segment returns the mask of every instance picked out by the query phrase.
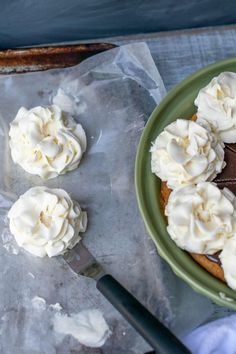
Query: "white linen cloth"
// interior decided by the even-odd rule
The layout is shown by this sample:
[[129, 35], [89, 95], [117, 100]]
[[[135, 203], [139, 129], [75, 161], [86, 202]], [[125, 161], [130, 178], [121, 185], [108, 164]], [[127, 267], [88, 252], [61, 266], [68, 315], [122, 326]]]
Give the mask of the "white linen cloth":
[[193, 354], [236, 354], [236, 315], [231, 315], [231, 316], [220, 319], [199, 327], [188, 334], [182, 340], [186, 346], [190, 349]]

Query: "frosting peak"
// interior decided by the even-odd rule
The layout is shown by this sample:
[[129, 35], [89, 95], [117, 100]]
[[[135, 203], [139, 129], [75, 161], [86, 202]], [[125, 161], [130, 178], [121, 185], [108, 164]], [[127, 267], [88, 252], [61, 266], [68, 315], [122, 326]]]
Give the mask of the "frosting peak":
[[210, 125], [206, 126], [202, 126], [192, 121], [181, 119], [177, 119], [176, 121], [168, 125], [160, 135], [156, 139], [151, 148], [151, 162], [152, 172], [154, 173], [164, 181], [167, 181], [167, 186], [173, 189], [180, 186], [206, 181], [210, 181], [214, 179], [217, 173], [221, 172], [225, 165], [224, 156], [223, 144], [216, 133], [212, 131]]
[[81, 210], [79, 204], [71, 199], [67, 192], [61, 189], [50, 189], [46, 187], [33, 187], [20, 197], [12, 206], [8, 213], [8, 217], [10, 220], [10, 231], [14, 236], [18, 245], [36, 256], [43, 257], [47, 255], [50, 257], [64, 253], [67, 248], [72, 248], [80, 239], [79, 233], [86, 231], [87, 219], [87, 214]]
[[20, 108], [14, 120], [10, 123], [10, 132], [9, 130], [11, 155], [14, 162], [19, 164], [23, 169], [29, 173], [38, 175], [44, 179], [49, 179], [77, 168], [81, 159], [82, 155], [86, 148], [86, 135], [81, 125], [76, 123], [72, 117], [64, 114], [58, 106], [53, 105], [48, 107], [35, 107], [29, 110], [23, 107]]

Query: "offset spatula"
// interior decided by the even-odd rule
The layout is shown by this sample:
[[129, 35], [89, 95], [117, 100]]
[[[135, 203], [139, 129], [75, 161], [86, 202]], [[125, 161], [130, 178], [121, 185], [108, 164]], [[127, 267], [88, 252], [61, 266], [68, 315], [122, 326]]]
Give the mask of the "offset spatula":
[[68, 264], [75, 273], [86, 277], [93, 278], [97, 283], [97, 288], [110, 302], [159, 354], [190, 354], [190, 351], [160, 322], [130, 293], [117, 281], [110, 275], [104, 272], [101, 266], [83, 244], [81, 242], [74, 247], [74, 248], [63, 255], [63, 257]]

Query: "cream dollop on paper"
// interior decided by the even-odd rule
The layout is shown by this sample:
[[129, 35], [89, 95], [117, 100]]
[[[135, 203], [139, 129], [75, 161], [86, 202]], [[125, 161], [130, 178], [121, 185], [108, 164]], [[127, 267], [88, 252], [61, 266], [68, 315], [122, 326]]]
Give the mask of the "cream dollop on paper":
[[37, 106], [29, 110], [23, 107], [20, 108], [14, 120], [11, 122], [9, 134], [10, 138], [9, 144], [13, 161], [21, 166], [27, 173], [38, 175], [44, 179], [48, 179], [53, 178], [72, 170], [78, 167], [83, 154], [86, 149], [86, 136], [84, 130], [81, 125], [76, 123], [72, 117], [67, 114], [62, 112], [58, 106], [53, 105], [46, 107]]
[[168, 221], [167, 231], [171, 237], [179, 247], [189, 252], [204, 254], [213, 254], [218, 251], [223, 249], [224, 245], [228, 238], [232, 237], [236, 230], [236, 214], [235, 212], [236, 198], [233, 193], [226, 188], [220, 190], [214, 183], [208, 182], [203, 182], [196, 185], [191, 185], [179, 188], [171, 192], [165, 211]]
[[204, 87], [200, 90], [196, 99], [195, 100], [195, 104], [197, 107], [197, 114], [198, 120], [206, 120], [215, 124], [219, 130], [222, 140], [227, 143], [236, 143], [236, 73], [232, 72], [223, 72], [218, 76], [213, 78], [208, 85]]
[[236, 234], [235, 236], [226, 241], [223, 250], [220, 254], [220, 258], [222, 266], [224, 272], [224, 276], [227, 283], [232, 289], [236, 290], [236, 265], [235, 267], [236, 261]]
[[33, 187], [24, 194], [20, 196], [18, 200], [12, 206], [8, 213], [10, 227], [10, 231], [14, 236], [18, 245], [34, 255], [41, 257], [47, 256], [51, 257], [56, 256], [65, 252], [67, 248], [71, 249], [81, 238], [79, 232], [85, 232], [87, 224], [87, 216], [86, 212], [82, 211], [79, 204], [71, 199], [67, 192], [62, 189], [50, 189], [46, 187]]
[[84, 310], [76, 314], [69, 316], [68, 315], [56, 314], [53, 323], [55, 331], [62, 334], [67, 335], [72, 335], [76, 339], [82, 344], [89, 347], [101, 347], [105, 342], [109, 336], [110, 336], [111, 332], [100, 310], [93, 309]]
[[176, 121], [168, 125], [160, 135], [156, 139], [151, 148], [151, 169], [158, 177], [167, 182], [168, 187], [172, 189], [189, 184], [213, 180], [218, 173], [220, 173], [225, 166], [224, 157], [224, 145], [219, 137], [210, 127], [210, 125], [204, 127], [192, 121], [181, 119], [177, 119]]

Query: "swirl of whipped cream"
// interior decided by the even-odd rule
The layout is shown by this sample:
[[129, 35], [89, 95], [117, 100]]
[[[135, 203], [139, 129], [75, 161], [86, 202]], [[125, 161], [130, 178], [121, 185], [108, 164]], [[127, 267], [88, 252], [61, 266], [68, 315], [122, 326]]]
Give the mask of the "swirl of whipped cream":
[[179, 247], [190, 252], [202, 254], [213, 254], [218, 251], [223, 249], [226, 240], [232, 236], [236, 230], [236, 214], [235, 210], [236, 202], [236, 198], [233, 193], [226, 188], [220, 190], [214, 183], [208, 182], [203, 182], [196, 185], [185, 186], [177, 189], [171, 192], [165, 211], [168, 221], [167, 231], [171, 237]]
[[222, 72], [218, 77], [214, 77], [209, 84], [200, 90], [197, 97], [194, 102], [197, 107], [197, 115], [198, 119], [197, 122], [202, 119], [214, 123], [217, 127], [220, 133], [222, 140], [227, 143], [236, 143], [236, 73], [232, 72]]
[[71, 199], [67, 192], [61, 189], [50, 189], [46, 187], [33, 187], [24, 194], [20, 196], [18, 200], [12, 206], [8, 213], [10, 227], [10, 231], [14, 236], [18, 245], [34, 255], [41, 257], [48, 255], [49, 257], [56, 256], [65, 252], [67, 248], [71, 249], [81, 238], [78, 233], [86, 231], [87, 220], [87, 216], [86, 212], [81, 211], [79, 204]]
[[225, 166], [224, 157], [224, 145], [217, 134], [210, 129], [210, 125], [201, 126], [193, 121], [182, 119], [177, 119], [176, 121], [168, 125], [160, 135], [156, 139], [151, 148], [151, 169], [158, 177], [167, 182], [168, 187], [173, 189], [185, 185], [213, 180], [218, 173], [220, 173]]
[[236, 269], [235, 265], [236, 255], [236, 237], [234, 236], [226, 241], [223, 249], [219, 256], [220, 258], [222, 267], [224, 272], [224, 276], [227, 283], [232, 289], [236, 290]]
[[11, 155], [14, 162], [19, 164], [24, 170], [31, 174], [35, 174], [44, 179], [49, 179], [77, 168], [80, 162], [82, 155], [86, 148], [86, 135], [81, 125], [76, 123], [73, 118], [64, 114], [58, 106], [53, 105], [46, 107], [37, 106], [29, 110], [23, 107], [20, 108], [14, 120], [10, 123], [10, 132], [9, 130]]

